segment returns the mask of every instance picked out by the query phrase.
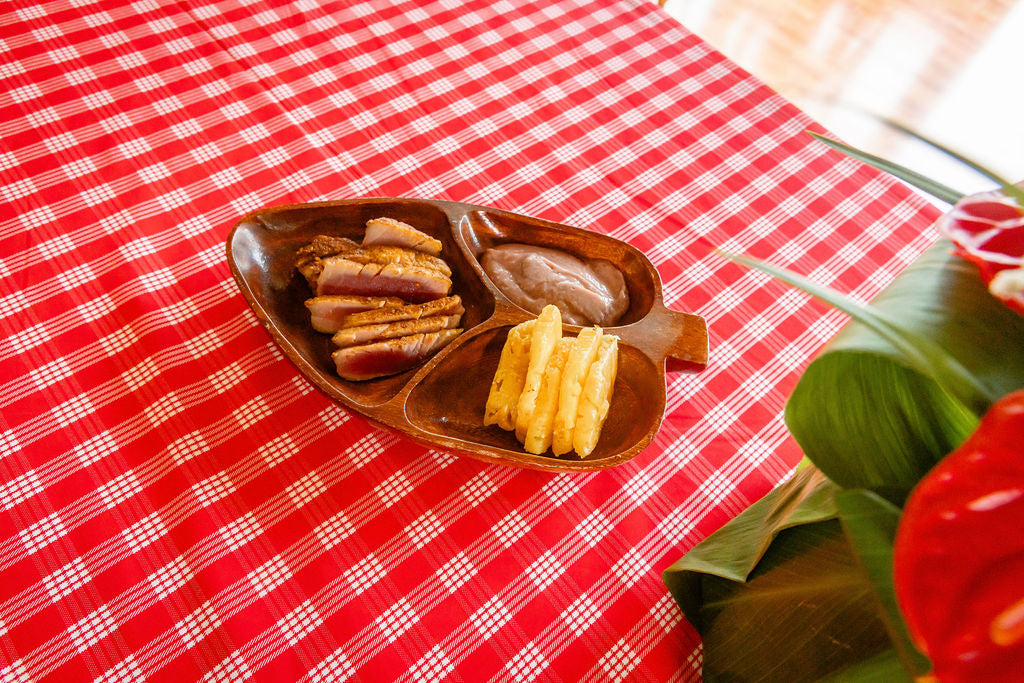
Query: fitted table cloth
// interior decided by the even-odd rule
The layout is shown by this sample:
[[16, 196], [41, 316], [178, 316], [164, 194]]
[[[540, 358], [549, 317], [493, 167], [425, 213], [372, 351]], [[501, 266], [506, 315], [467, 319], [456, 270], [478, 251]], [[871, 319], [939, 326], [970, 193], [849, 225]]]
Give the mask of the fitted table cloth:
[[[791, 473], [801, 456], [782, 424], [783, 403], [801, 370], [845, 319], [803, 295], [722, 259], [717, 248], [767, 259], [867, 300], [929, 244], [935, 209], [903, 186], [827, 149], [804, 133], [814, 122], [651, 4], [640, 0], [286, 2], [16, 1], [0, 5], [0, 624], [0, 681], [121, 681], [696, 680], [700, 677], [701, 643], [661, 583], [660, 571]], [[412, 443], [335, 404], [296, 372], [249, 310], [228, 272], [224, 241], [237, 218], [261, 206], [369, 196], [447, 199], [497, 207], [610, 234], [643, 250], [661, 272], [667, 305], [707, 317], [712, 362], [699, 374], [669, 374], [666, 417], [650, 448], [617, 469], [555, 474], [491, 465]]]

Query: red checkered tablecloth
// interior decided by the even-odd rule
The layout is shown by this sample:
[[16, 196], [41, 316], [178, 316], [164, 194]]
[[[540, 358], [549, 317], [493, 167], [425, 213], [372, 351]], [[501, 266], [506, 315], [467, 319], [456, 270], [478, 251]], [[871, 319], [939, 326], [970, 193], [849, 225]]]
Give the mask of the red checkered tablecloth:
[[[428, 680], [661, 681], [698, 679], [701, 644], [661, 583], [660, 571], [788, 475], [801, 457], [781, 421], [784, 400], [800, 371], [844, 320], [804, 296], [721, 259], [716, 248], [767, 258], [867, 300], [928, 245], [934, 210], [904, 187], [831, 152], [802, 132], [813, 122], [645, 0], [437, 1], [201, 1], [17, 0], [0, 5], [0, 635], [1, 681], [389, 681]], [[444, 198], [498, 207], [612, 234], [645, 251], [661, 272], [668, 304], [708, 318], [713, 362], [701, 375], [668, 375], [668, 406], [661, 431], [647, 451], [618, 468], [597, 473], [556, 475], [484, 464], [420, 446], [374, 426], [318, 393], [281, 354], [239, 295], [225, 263], [224, 239], [237, 218], [259, 206], [363, 196]]]

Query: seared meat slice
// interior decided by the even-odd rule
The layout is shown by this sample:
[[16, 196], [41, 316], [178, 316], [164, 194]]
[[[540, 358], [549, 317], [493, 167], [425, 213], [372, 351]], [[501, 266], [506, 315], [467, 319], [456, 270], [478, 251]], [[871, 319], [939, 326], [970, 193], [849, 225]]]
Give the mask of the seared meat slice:
[[413, 265], [384, 265], [372, 263], [362, 264], [349, 260], [343, 256], [332, 256], [322, 260], [323, 267], [317, 282], [317, 295], [344, 294], [367, 296], [395, 296], [413, 303], [420, 303], [446, 296], [451, 289], [452, 281], [435, 270]]
[[387, 308], [354, 313], [345, 317], [338, 329], [350, 327], [419, 319], [433, 316], [463, 314], [464, 310], [459, 296], [455, 295], [434, 300], [421, 304], [410, 304]]
[[359, 381], [401, 373], [421, 363], [462, 333], [463, 329], [450, 329], [437, 332], [412, 335], [365, 345], [348, 347], [337, 350], [332, 355], [339, 376], [347, 380]]
[[321, 258], [334, 255], [359, 248], [357, 243], [347, 238], [323, 235], [318, 235], [308, 244], [300, 248], [296, 253], [296, 267], [306, 280], [312, 291], [316, 291], [316, 285], [317, 279], [322, 269]]
[[328, 295], [307, 299], [304, 303], [310, 313], [311, 324], [316, 331], [326, 333], [334, 333], [343, 327], [343, 321], [355, 313], [405, 306], [405, 301], [395, 297], [376, 297], [341, 295]]
[[442, 248], [441, 242], [403, 222], [390, 218], [381, 218], [371, 219], [366, 225], [366, 232], [362, 242], [363, 246], [372, 245], [392, 245], [417, 250], [435, 256], [440, 256]]
[[461, 318], [461, 314], [432, 316], [417, 319], [375, 324], [353, 327], [346, 327], [337, 332], [332, 338], [333, 343], [339, 347], [346, 347], [376, 342], [416, 334], [436, 332], [457, 327]]
[[413, 265], [438, 271], [446, 277], [451, 276], [451, 269], [445, 261], [437, 257], [418, 251], [397, 246], [381, 245], [365, 245], [352, 250], [339, 253], [346, 258], [359, 263], [376, 263], [382, 265]]

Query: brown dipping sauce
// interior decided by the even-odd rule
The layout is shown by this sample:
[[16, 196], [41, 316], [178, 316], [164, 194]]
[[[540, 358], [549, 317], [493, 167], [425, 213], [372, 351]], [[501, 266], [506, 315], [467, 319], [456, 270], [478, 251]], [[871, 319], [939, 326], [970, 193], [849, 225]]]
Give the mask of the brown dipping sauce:
[[484, 251], [481, 261], [484, 271], [494, 284], [515, 304], [537, 315], [545, 305], [552, 304], [559, 308], [564, 322], [571, 325], [588, 326], [594, 324], [605, 326], [614, 325], [629, 308], [629, 295], [621, 271], [609, 261], [598, 259], [583, 260], [560, 250], [521, 244], [506, 244]]

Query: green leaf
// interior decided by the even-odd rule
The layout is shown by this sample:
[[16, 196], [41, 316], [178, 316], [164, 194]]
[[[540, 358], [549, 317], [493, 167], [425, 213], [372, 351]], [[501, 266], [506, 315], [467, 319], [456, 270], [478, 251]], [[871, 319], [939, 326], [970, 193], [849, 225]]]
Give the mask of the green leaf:
[[882, 615], [896, 654], [903, 668], [917, 676], [923, 675], [930, 670], [930, 662], [914, 646], [898, 606], [893, 583], [893, 546], [901, 513], [900, 509], [873, 493], [862, 489], [850, 489], [839, 492], [836, 496], [840, 521], [856, 557], [863, 571], [883, 609]]
[[664, 573], [664, 581], [704, 641], [704, 679], [735, 681], [817, 681], [891, 648], [877, 599], [858, 565], [837, 520], [836, 487], [812, 467], [806, 467], [710, 536]]
[[909, 683], [912, 679], [902, 664], [899, 657], [894, 649], [890, 649], [864, 660], [824, 680], [828, 683]]
[[767, 273], [813, 296], [846, 313], [897, 349], [905, 363], [919, 373], [928, 375], [966, 408], [980, 417], [990, 404], [997, 398], [954, 358], [932, 340], [909, 329], [879, 309], [864, 305], [848, 297], [799, 275], [775, 266], [737, 255], [727, 255], [731, 259]]
[[935, 140], [909, 128], [902, 124], [891, 119], [883, 118], [883, 122], [896, 129], [919, 140], [958, 161], [987, 178], [999, 184], [1001, 190], [1008, 196], [1012, 197], [1019, 205], [1024, 206], [1024, 190], [996, 172], [972, 160]]
[[964, 197], [964, 193], [960, 192], [929, 178], [906, 167], [884, 159], [839, 141], [811, 131], [806, 131], [812, 136], [829, 146], [851, 157], [898, 178], [922, 190], [943, 201], [954, 204]]
[[837, 511], [833, 500], [838, 488], [812, 465], [802, 469], [790, 479], [753, 504], [688, 553], [664, 573], [665, 581], [688, 619], [699, 629], [701, 600], [685, 582], [697, 577], [686, 572], [713, 574], [734, 581], [745, 581], [779, 532], [787, 528], [836, 518]]
[[932, 246], [866, 307], [800, 277], [741, 257], [737, 260], [775, 275], [855, 317], [805, 370], [786, 404], [786, 425], [807, 456], [839, 486], [874, 490], [898, 502], [935, 463], [962, 443], [976, 425], [979, 418], [995, 399], [1024, 386], [1024, 355], [1019, 352], [1019, 340], [1024, 338], [1024, 319], [990, 295], [973, 265], [951, 254], [951, 244], [943, 240]]

